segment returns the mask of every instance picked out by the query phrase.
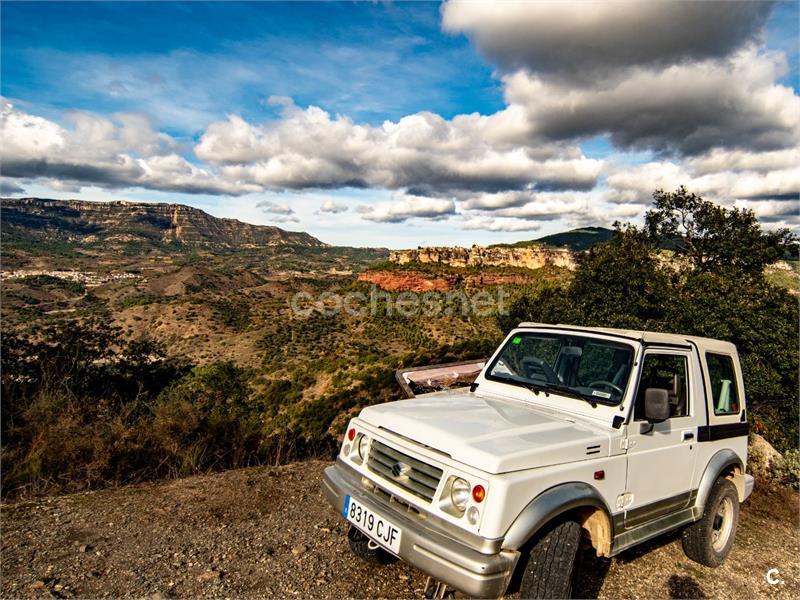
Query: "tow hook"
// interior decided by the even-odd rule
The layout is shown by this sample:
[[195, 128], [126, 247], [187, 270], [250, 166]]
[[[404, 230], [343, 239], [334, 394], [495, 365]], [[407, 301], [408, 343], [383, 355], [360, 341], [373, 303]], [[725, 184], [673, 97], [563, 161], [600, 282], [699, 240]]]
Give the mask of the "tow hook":
[[371, 540], [369, 540], [367, 545], [369, 550], [373, 550], [371, 551], [377, 550], [381, 548], [377, 543]]
[[441, 600], [447, 598], [455, 598], [455, 591], [446, 584], [436, 580], [431, 577], [428, 577], [424, 589], [424, 597], [429, 600]]

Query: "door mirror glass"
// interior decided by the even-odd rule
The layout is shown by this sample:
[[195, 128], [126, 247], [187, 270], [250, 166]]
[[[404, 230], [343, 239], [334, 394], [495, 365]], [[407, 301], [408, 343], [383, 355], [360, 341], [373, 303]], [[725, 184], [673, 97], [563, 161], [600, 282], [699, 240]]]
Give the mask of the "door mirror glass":
[[667, 390], [658, 388], [648, 388], [645, 392], [645, 416], [646, 420], [652, 423], [657, 423], [667, 420], [670, 416], [669, 396]]

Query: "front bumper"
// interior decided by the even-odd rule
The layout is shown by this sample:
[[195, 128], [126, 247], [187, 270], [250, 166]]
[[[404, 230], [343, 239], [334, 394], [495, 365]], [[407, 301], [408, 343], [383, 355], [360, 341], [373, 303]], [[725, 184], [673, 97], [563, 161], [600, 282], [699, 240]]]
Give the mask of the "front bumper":
[[395, 523], [402, 529], [402, 534], [399, 557], [432, 577], [470, 596], [480, 598], [497, 598], [505, 592], [520, 554], [515, 551], [501, 550], [485, 554], [456, 539], [445, 530], [408, 513], [402, 512], [379, 496], [370, 493], [361, 483], [361, 475], [338, 459], [336, 464], [327, 468], [324, 473], [322, 487], [327, 499], [341, 516], [345, 496], [350, 495], [364, 505]]

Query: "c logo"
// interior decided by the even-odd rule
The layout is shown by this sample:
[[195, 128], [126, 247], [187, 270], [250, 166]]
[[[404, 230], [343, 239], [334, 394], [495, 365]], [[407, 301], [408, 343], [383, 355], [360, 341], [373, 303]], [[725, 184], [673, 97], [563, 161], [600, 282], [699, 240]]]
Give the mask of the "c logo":
[[766, 576], [767, 583], [770, 585], [774, 585], [783, 584], [783, 580], [779, 578], [779, 573], [778, 569], [772, 568], [767, 571]]

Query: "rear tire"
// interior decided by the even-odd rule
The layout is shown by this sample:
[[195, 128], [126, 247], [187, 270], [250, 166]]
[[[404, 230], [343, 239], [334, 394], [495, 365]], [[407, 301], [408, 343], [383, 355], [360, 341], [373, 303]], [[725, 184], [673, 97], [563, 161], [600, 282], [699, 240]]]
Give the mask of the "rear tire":
[[528, 553], [520, 584], [520, 597], [525, 598], [538, 598], [566, 599], [571, 597], [576, 571], [576, 562], [582, 534], [581, 526], [575, 521], [565, 521], [551, 528], [534, 543]]
[[373, 565], [388, 565], [398, 560], [395, 556], [379, 547], [375, 548], [370, 548], [371, 541], [368, 537], [355, 527], [351, 525], [347, 534], [349, 544], [352, 552], [361, 559]]
[[738, 523], [739, 509], [738, 493], [733, 483], [724, 478], [719, 478], [713, 485], [705, 506], [702, 518], [682, 531], [682, 547], [687, 557], [700, 564], [710, 567], [720, 566], [731, 551]]

